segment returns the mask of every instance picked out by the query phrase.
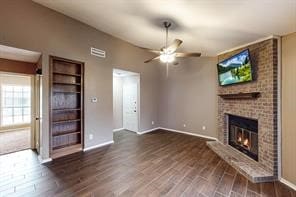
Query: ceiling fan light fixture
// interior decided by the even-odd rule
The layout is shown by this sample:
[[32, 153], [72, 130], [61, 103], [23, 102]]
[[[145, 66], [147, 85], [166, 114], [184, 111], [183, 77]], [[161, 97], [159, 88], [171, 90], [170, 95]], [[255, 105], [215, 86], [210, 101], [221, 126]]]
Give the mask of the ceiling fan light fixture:
[[172, 63], [174, 62], [176, 58], [193, 57], [200, 57], [201, 54], [192, 52], [193, 53], [176, 52], [176, 51], [180, 46], [183, 42], [182, 40], [178, 39], [174, 39], [173, 43], [169, 45], [168, 44], [168, 34], [169, 28], [171, 25], [172, 24], [166, 21], [163, 23], [165, 28], [166, 32], [165, 46], [158, 50], [149, 49], [140, 47], [141, 48], [150, 51], [150, 52], [158, 54], [158, 56], [152, 58], [145, 61], [144, 62], [144, 63], [148, 63], [154, 60], [159, 60], [164, 63], [168, 66], [168, 63]]
[[175, 53], [169, 54], [164, 54], [166, 53], [160, 55], [160, 60], [164, 63], [170, 63], [174, 61], [175, 59], [176, 54]]

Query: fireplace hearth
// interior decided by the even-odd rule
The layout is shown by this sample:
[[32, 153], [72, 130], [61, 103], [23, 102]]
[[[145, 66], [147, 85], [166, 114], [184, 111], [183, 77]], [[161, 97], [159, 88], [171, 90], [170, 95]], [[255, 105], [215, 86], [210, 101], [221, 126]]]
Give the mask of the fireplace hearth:
[[235, 148], [246, 155], [255, 160], [258, 161], [258, 120], [251, 119], [243, 117], [232, 115], [228, 115], [228, 119], [229, 141], [229, 145]]

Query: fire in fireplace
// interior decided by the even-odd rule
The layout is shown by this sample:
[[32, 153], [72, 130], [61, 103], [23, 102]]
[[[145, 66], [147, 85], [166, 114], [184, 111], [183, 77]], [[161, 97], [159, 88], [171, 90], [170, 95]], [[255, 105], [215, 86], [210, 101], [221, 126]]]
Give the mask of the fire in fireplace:
[[257, 120], [241, 117], [240, 116], [228, 115], [229, 140], [229, 145], [230, 145], [255, 160], [258, 161], [258, 122]]

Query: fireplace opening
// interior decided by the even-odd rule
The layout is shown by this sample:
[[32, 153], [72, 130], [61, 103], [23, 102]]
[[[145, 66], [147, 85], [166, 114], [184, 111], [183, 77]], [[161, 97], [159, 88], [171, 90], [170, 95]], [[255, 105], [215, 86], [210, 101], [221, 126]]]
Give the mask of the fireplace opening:
[[230, 145], [255, 160], [258, 161], [258, 122], [257, 120], [241, 117], [240, 116], [228, 115], [229, 140], [229, 145]]

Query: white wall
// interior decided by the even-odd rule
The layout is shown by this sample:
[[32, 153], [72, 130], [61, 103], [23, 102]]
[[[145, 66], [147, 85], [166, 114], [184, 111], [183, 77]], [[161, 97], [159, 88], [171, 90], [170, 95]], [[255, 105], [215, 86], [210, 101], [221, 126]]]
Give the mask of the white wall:
[[[2, 85], [10, 85], [27, 86], [31, 86], [31, 82], [32, 78], [29, 76], [20, 75], [16, 75], [10, 74], [0, 73], [0, 108], [3, 109], [1, 108], [2, 102], [2, 94]], [[11, 129], [21, 128], [28, 127], [31, 125], [29, 124], [20, 124], [20, 125], [2, 126], [0, 124], [0, 132], [3, 131]], [[0, 109], [0, 122], [1, 120], [2, 112]]]
[[30, 76], [20, 75], [8, 74], [0, 73], [0, 81], [1, 85], [6, 84], [12, 85], [31, 86], [31, 78]]
[[122, 77], [114, 76], [113, 77], [113, 129], [119, 129], [123, 127], [123, 105], [122, 101], [123, 81]]

